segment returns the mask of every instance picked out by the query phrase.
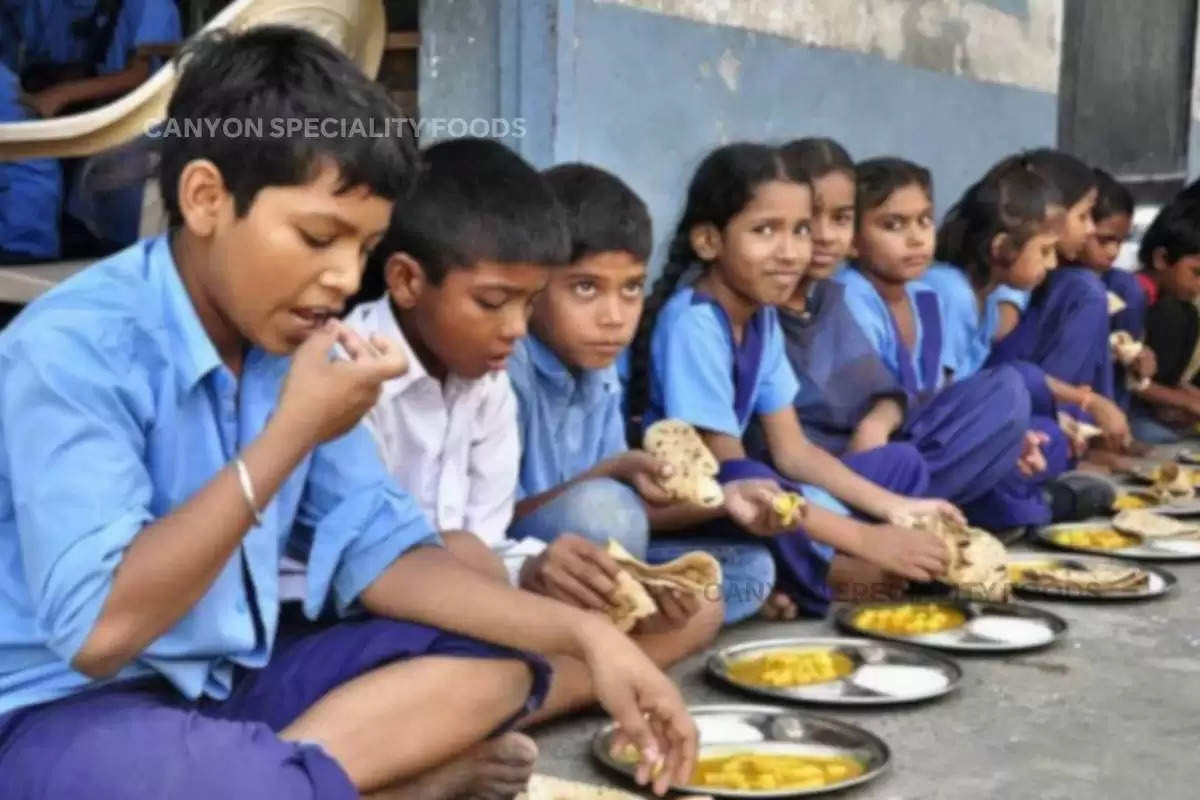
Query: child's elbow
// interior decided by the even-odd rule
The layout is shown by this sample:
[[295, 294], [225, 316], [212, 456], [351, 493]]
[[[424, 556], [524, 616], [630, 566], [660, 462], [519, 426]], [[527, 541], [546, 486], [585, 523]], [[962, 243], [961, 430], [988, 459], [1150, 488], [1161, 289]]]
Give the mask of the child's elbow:
[[112, 626], [101, 621], [97, 623], [71, 661], [71, 667], [89, 678], [100, 680], [113, 677], [133, 659], [131, 648], [112, 630]]

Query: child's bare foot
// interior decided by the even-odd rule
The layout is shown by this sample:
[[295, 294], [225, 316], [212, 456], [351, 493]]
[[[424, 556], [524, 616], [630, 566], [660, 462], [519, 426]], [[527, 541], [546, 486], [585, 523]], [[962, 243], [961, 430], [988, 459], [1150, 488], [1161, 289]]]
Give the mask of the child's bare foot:
[[364, 795], [364, 798], [379, 800], [450, 800], [454, 798], [472, 798], [478, 800], [506, 800], [524, 791], [533, 772], [538, 755], [538, 748], [534, 741], [524, 734], [509, 732], [495, 739], [484, 742], [462, 755], [395, 789]]
[[835, 600], [846, 602], [878, 601], [892, 599], [902, 596], [908, 586], [904, 579], [862, 559], [838, 553], [831, 562], [828, 580]]
[[798, 616], [798, 608], [793, 600], [782, 590], [775, 590], [771, 594], [759, 612], [759, 616], [769, 621], [788, 621], [795, 620]]

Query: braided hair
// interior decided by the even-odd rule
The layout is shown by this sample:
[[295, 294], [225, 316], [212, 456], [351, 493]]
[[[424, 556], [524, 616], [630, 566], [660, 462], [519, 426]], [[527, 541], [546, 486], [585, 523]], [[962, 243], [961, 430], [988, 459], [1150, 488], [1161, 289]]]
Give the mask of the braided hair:
[[691, 246], [691, 233], [695, 227], [709, 223], [724, 231], [730, 220], [746, 208], [760, 185], [775, 180], [808, 183], [808, 178], [785, 162], [778, 148], [758, 143], [735, 143], [716, 148], [700, 163], [690, 183], [685, 208], [669, 246], [665, 264], [647, 299], [630, 352], [626, 411], [628, 440], [632, 448], [641, 445], [643, 419], [650, 402], [651, 342], [658, 315], [690, 268], [697, 265], [707, 266]]
[[1019, 155], [1002, 160], [979, 181], [970, 187], [947, 214], [939, 230], [935, 258], [953, 265], [964, 272], [973, 286], [980, 289], [991, 281], [992, 242], [999, 233], [1007, 234], [1016, 248], [1020, 248], [1043, 228], [1049, 215], [1065, 205], [1060, 191], [1055, 184], [1037, 170], [1027, 156]]

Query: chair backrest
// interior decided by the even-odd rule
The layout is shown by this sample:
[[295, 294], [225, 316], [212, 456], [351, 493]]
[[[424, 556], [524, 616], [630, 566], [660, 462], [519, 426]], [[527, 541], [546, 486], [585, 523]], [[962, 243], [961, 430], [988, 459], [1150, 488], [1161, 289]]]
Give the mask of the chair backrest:
[[[129, 142], [163, 119], [176, 78], [175, 66], [168, 62], [138, 88], [121, 98], [94, 110], [58, 118], [0, 124], [0, 162], [39, 157], [75, 157], [92, 155]], [[235, 0], [212, 19], [203, 30], [226, 28], [237, 31], [264, 24], [287, 24], [308, 29], [329, 40], [359, 64], [365, 73], [372, 77], [377, 75], [383, 55], [387, 34], [383, 0]]]

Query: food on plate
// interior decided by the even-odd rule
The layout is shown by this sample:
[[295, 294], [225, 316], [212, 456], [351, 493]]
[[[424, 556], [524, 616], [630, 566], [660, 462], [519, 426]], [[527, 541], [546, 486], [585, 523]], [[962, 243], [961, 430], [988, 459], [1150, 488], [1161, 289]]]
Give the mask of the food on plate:
[[729, 677], [746, 684], [764, 687], [789, 687], [831, 682], [849, 675], [854, 669], [854, 662], [845, 654], [830, 650], [781, 650], [737, 659], [728, 666]]
[[891, 635], [912, 636], [941, 632], [962, 626], [966, 621], [966, 615], [956, 608], [936, 603], [914, 603], [880, 608], [867, 608], [860, 611], [853, 618], [854, 625], [863, 630]]

